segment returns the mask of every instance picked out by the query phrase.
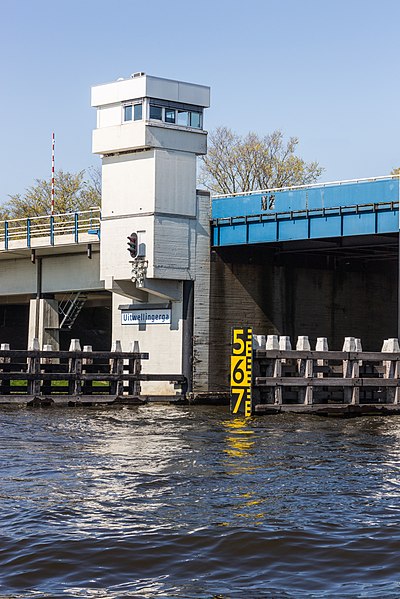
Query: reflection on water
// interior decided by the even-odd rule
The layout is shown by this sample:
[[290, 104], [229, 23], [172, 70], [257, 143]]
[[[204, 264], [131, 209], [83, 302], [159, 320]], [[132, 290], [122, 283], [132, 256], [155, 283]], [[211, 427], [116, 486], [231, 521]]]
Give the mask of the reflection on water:
[[287, 415], [252, 419], [230, 418], [225, 408], [179, 407], [163, 405], [132, 408], [52, 410], [1, 409], [0, 448], [0, 597], [184, 597], [189, 599], [283, 597], [399, 597], [398, 554], [400, 547], [400, 417], [339, 420]]
[[[251, 420], [247, 418], [232, 417], [232, 419], [223, 421], [222, 424], [227, 431], [226, 440], [226, 447], [224, 451], [227, 457], [225, 466], [227, 474], [234, 477], [241, 477], [244, 472], [248, 475], [255, 472], [256, 466], [252, 465], [251, 453], [255, 445], [255, 431], [251, 427]], [[258, 511], [261, 507], [265, 500], [260, 494], [263, 490], [262, 488], [250, 492], [241, 486], [239, 478], [234, 481], [236, 488], [236, 502], [233, 511], [236, 518], [251, 520], [253, 525], [258, 525], [262, 524], [265, 515], [263, 511]], [[225, 523], [226, 527], [230, 524]]]

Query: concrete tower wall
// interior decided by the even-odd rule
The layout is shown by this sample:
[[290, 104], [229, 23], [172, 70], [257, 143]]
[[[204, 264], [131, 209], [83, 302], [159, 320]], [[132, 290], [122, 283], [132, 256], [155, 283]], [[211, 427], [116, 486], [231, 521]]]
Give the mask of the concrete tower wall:
[[[133, 341], [139, 341], [140, 350], [150, 353], [150, 361], [143, 364], [144, 372], [183, 374], [191, 381], [193, 374], [194, 326], [206, 336], [198, 345], [196, 378], [195, 385], [205, 386], [205, 368], [197, 367], [201, 361], [208, 365], [208, 333], [201, 315], [208, 311], [209, 278], [204, 277], [204, 264], [209, 260], [209, 197], [201, 194], [196, 198], [196, 156], [205, 153], [207, 133], [203, 129], [203, 109], [209, 105], [209, 87], [162, 79], [139, 74], [140, 76], [92, 88], [92, 103], [98, 111], [97, 128], [93, 133], [93, 152], [103, 154], [103, 184], [100, 277], [113, 295], [112, 331], [114, 340], [120, 340], [127, 351]], [[176, 390], [171, 382], [143, 384], [143, 392], [150, 394], [175, 394]], [[137, 234], [139, 250], [136, 258], [127, 252], [128, 235]], [[168, 320], [142, 321], [159, 310]], [[195, 284], [199, 272], [203, 280], [201, 289]]]

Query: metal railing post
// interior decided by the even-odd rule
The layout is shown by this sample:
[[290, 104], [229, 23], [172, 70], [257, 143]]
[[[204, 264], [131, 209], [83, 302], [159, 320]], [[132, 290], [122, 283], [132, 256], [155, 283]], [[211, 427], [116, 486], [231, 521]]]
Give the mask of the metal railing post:
[[29, 248], [31, 247], [31, 221], [28, 217], [27, 222], [27, 229], [26, 234], [27, 238], [26, 240], [28, 249]]
[[78, 234], [79, 226], [79, 219], [78, 214], [79, 213], [75, 212], [74, 219], [74, 227], [75, 227], [74, 231], [75, 237], [75, 243], [78, 243], [79, 239], [79, 232]]
[[4, 237], [5, 245], [5, 249], [8, 250], [9, 242], [9, 228], [8, 221], [5, 221], [4, 226], [4, 231], [5, 239]]
[[54, 245], [54, 216], [50, 216], [50, 244], [53, 245]]

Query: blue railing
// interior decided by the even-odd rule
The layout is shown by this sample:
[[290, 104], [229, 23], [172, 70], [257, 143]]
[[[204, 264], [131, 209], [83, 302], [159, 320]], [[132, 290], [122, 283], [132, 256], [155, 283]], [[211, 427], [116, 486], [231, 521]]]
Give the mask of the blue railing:
[[101, 217], [100, 208], [96, 207], [88, 210], [72, 213], [50, 215], [20, 219], [15, 219], [4, 221], [0, 221], [0, 248], [7, 250], [10, 248], [10, 242], [17, 241], [25, 241], [26, 247], [31, 248], [32, 242], [42, 240], [50, 245], [54, 245], [60, 237], [70, 235], [75, 243], [79, 243], [83, 234], [95, 235], [100, 240], [100, 227]]

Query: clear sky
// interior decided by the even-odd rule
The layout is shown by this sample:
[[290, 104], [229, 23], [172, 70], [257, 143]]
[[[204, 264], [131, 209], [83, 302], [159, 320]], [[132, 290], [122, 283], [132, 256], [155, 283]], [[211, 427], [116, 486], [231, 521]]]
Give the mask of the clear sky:
[[264, 135], [279, 127], [287, 135], [300, 137], [298, 153], [307, 160], [318, 160], [325, 169], [323, 181], [384, 175], [400, 164], [399, 137], [399, 94], [400, 1], [396, 0], [199, 0], [51, 0], [0, 0], [0, 22], [1, 79], [0, 96], [1, 160], [0, 202], [10, 194], [22, 192], [38, 178], [49, 178], [51, 169], [51, 132], [56, 132], [56, 168], [77, 171], [99, 163], [99, 158], [91, 155], [91, 131], [95, 124], [95, 110], [90, 108], [90, 87], [141, 71], [152, 75], [211, 85], [212, 107], [206, 112], [205, 127], [209, 130], [223, 124], [242, 134], [252, 130]]

